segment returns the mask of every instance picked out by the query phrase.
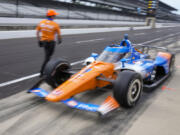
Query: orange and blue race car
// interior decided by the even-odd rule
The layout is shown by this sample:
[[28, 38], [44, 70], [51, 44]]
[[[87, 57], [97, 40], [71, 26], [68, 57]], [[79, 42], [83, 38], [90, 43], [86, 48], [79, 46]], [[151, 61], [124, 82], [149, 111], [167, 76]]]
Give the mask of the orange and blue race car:
[[[141, 96], [142, 90], [150, 90], [154, 88], [164, 81], [172, 72], [173, 70], [175, 58], [175, 54], [172, 53], [165, 48], [157, 47], [151, 47], [147, 45], [132, 45], [126, 34], [125, 37], [120, 44], [116, 44], [112, 45], [106, 47], [100, 55], [94, 53], [88, 58], [85, 61], [86, 66], [79, 71], [78, 72], [74, 72], [70, 65], [68, 61], [61, 59], [55, 59], [50, 61], [47, 65], [44, 71], [44, 75], [41, 79], [32, 89], [28, 90], [28, 93], [32, 93], [51, 102], [60, 102], [72, 108], [94, 112], [97, 112], [104, 115], [111, 111], [120, 107], [130, 108], [136, 105]], [[94, 90], [105, 87], [110, 85], [114, 86], [112, 89], [113, 96], [108, 96], [101, 105], [94, 104], [81, 102], [74, 98], [73, 97], [78, 94], [87, 91]], [[39, 87], [43, 82], [45, 82], [54, 88], [52, 91], [46, 90]], [[151, 50], [155, 50], [157, 54], [152, 53]]]

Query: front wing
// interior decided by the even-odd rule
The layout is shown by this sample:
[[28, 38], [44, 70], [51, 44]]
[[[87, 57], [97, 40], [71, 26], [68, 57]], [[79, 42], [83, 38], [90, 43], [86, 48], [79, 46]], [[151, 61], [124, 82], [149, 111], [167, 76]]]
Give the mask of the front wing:
[[[72, 98], [68, 98], [70, 99], [60, 101], [60, 102], [65, 104], [66, 105], [71, 108], [82, 110], [93, 112], [97, 112], [101, 114], [102, 115], [104, 115], [111, 111], [116, 109], [120, 107], [120, 106], [117, 102], [112, 96], [108, 96], [104, 102], [100, 105], [94, 104], [89, 103], [81, 102]], [[45, 90], [41, 88], [34, 88], [36, 89], [32, 89], [28, 91], [28, 93], [32, 93], [38, 96], [38, 97], [45, 98], [46, 98], [46, 96], [50, 93]]]

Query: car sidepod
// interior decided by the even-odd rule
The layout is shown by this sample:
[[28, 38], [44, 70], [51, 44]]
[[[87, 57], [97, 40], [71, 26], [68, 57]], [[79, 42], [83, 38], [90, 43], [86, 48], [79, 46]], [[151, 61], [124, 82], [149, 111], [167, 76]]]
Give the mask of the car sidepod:
[[156, 59], [155, 60], [155, 65], [158, 66], [163, 67], [165, 71], [166, 74], [170, 73], [169, 72], [169, 68], [170, 60], [172, 55], [169, 53], [163, 52], [159, 52], [157, 55]]

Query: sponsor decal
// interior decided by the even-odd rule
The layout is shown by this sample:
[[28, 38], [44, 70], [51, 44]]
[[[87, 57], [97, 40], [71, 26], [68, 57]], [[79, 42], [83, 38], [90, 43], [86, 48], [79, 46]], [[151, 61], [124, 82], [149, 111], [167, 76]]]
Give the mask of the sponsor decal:
[[42, 92], [39, 90], [32, 90], [32, 92]]
[[93, 69], [87, 69], [82, 73], [86, 73], [91, 71]]
[[142, 64], [142, 61], [139, 61], [135, 62], [135, 64], [140, 65]]
[[94, 67], [94, 68], [99, 69], [101, 69], [103, 67], [95, 66]]
[[62, 91], [58, 90], [56, 90], [52, 92], [52, 94], [57, 95], [61, 95], [62, 93]]
[[75, 107], [78, 103], [75, 101], [70, 101], [66, 103], [68, 104], [66, 105], [72, 106], [70, 107]]
[[42, 23], [40, 26], [43, 28], [49, 27], [47, 28], [52, 29], [55, 27], [47, 24]]
[[75, 78], [71, 78], [74, 79], [72, 80], [80, 78], [84, 76], [83, 74], [79, 74], [73, 77]]
[[97, 109], [97, 107], [95, 106], [91, 106], [84, 104], [80, 104], [76, 107], [79, 108], [81, 108], [85, 110], [92, 111], [96, 111]]

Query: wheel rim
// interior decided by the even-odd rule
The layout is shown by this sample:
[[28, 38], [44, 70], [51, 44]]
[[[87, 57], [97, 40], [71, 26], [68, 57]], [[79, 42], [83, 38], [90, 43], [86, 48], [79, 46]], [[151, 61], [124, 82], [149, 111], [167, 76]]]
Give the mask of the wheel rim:
[[156, 70], [155, 68], [152, 72], [151, 77], [151, 81], [154, 81], [156, 78]]
[[141, 91], [141, 81], [138, 79], [134, 80], [130, 85], [128, 91], [128, 102], [130, 105], [135, 103], [139, 98]]

